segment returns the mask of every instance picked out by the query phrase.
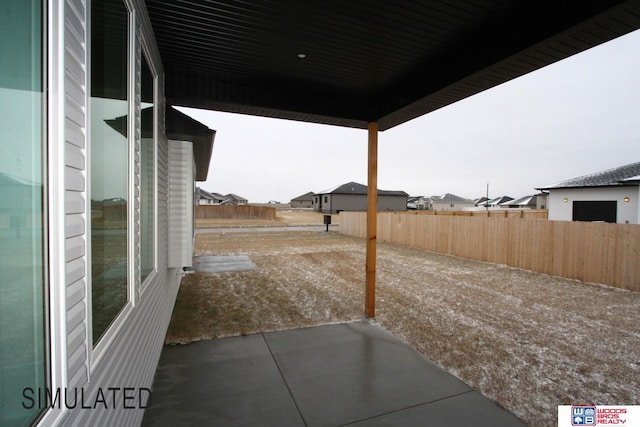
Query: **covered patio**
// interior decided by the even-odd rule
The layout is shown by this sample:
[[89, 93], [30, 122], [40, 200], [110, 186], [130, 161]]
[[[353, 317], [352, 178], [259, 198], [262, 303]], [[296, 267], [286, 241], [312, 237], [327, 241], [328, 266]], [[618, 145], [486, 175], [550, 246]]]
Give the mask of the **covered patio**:
[[[552, 2], [495, 0], [453, 2], [369, 1], [284, 1], [269, 3], [234, 1], [183, 0], [174, 2], [147, 0], [146, 4], [163, 64], [167, 105], [206, 109], [366, 129], [368, 188], [378, 189], [378, 137], [381, 132], [640, 28], [640, 0], [617, 0]], [[377, 193], [371, 190], [367, 196], [367, 242], [365, 316], [375, 319], [376, 229]], [[208, 159], [196, 158], [197, 169], [208, 169]]]

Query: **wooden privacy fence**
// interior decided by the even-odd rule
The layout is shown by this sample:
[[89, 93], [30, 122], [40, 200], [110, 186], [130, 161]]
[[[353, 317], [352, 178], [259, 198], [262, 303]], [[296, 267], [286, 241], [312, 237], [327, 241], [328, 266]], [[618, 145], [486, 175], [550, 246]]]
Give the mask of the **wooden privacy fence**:
[[231, 218], [236, 219], [254, 219], [275, 220], [276, 216], [276, 209], [273, 207], [247, 205], [231, 206], [207, 205], [196, 206], [195, 213], [196, 219]]
[[[447, 254], [520, 268], [542, 273], [589, 282], [605, 284], [634, 291], [640, 291], [640, 225], [517, 219], [489, 217], [476, 217], [433, 215], [420, 215], [399, 212], [387, 213], [379, 212], [378, 217], [377, 240]], [[366, 237], [366, 212], [341, 212], [340, 233], [360, 237]]]
[[406, 214], [423, 215], [430, 215], [469, 216], [491, 217], [510, 218], [535, 219], [548, 219], [548, 210], [518, 209], [492, 209], [490, 210], [466, 211], [416, 211], [406, 212]]

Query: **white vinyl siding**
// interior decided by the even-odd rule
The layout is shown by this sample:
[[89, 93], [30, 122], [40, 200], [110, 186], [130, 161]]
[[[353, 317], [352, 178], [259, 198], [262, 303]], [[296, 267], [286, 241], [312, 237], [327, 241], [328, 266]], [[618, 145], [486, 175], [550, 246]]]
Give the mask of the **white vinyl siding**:
[[[49, 218], [51, 257], [50, 277], [51, 325], [51, 370], [52, 386], [64, 389], [83, 388], [87, 402], [94, 398], [99, 388], [106, 391], [108, 387], [151, 388], [152, 383], [181, 278], [179, 270], [168, 267], [168, 174], [169, 152], [168, 141], [164, 132], [164, 99], [162, 66], [149, 20], [142, 0], [128, 0], [136, 23], [135, 27], [136, 62], [139, 63], [141, 38], [145, 39], [150, 64], [157, 73], [158, 105], [156, 198], [157, 222], [156, 256], [157, 269], [141, 292], [138, 280], [133, 283], [135, 305], [127, 312], [96, 360], [92, 361], [93, 350], [88, 331], [91, 327], [88, 317], [90, 280], [87, 276], [90, 263], [87, 255], [90, 223], [90, 202], [88, 198], [88, 180], [87, 133], [89, 89], [88, 76], [89, 16], [90, 2], [82, 0], [67, 0], [59, 2], [49, 2], [49, 67], [51, 71], [50, 86], [53, 90], [49, 97]], [[48, 411], [39, 425], [83, 426], [88, 425], [140, 425], [144, 410], [123, 409], [121, 394], [115, 409], [84, 410], [80, 408]], [[134, 178], [130, 190], [134, 195], [134, 213], [139, 207], [139, 141], [140, 135], [139, 106], [135, 105], [133, 125], [135, 134], [131, 167]], [[128, 219], [132, 222], [134, 268], [140, 268], [139, 215], [135, 214]], [[192, 240], [191, 230], [187, 239]]]
[[192, 265], [193, 243], [194, 175], [193, 146], [191, 142], [169, 140], [169, 267], [183, 267]]
[[88, 335], [87, 312], [87, 241], [87, 181], [86, 177], [87, 163], [86, 141], [87, 125], [87, 53], [85, 49], [87, 44], [86, 3], [80, 0], [67, 0], [64, 12], [64, 47], [64, 74], [65, 150], [65, 185], [66, 295], [67, 376], [69, 388], [82, 386], [88, 379], [88, 354], [87, 339]]
[[[613, 187], [562, 189], [553, 189], [549, 190], [548, 204], [549, 214], [549, 220], [571, 221], [573, 217], [573, 201], [617, 201], [617, 223], [626, 223], [633, 224], [638, 223], [640, 201], [638, 200], [639, 194], [639, 187], [635, 186], [629, 186], [627, 187]], [[624, 201], [625, 196], [629, 198], [629, 202]], [[567, 201], [563, 201], [566, 197]]]

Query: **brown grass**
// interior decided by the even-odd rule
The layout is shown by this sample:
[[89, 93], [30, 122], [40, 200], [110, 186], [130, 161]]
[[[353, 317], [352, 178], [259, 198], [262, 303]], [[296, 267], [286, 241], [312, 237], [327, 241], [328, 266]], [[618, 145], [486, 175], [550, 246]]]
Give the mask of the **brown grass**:
[[[242, 227], [260, 227], [291, 226], [323, 225], [323, 213], [304, 209], [280, 209], [276, 211], [276, 220], [240, 219], [227, 219], [223, 218], [207, 219], [196, 219], [196, 228]], [[340, 218], [338, 214], [332, 214], [332, 224], [339, 224]]]
[[[246, 233], [208, 234], [197, 236], [197, 254], [248, 254], [259, 268], [255, 271], [233, 272], [210, 275], [196, 273], [183, 279], [166, 341], [183, 343], [196, 340], [329, 323], [358, 320], [362, 318], [360, 307], [364, 292], [354, 283], [353, 278], [358, 276], [361, 270], [357, 264], [331, 271], [326, 269], [327, 258], [336, 264], [340, 263], [341, 251], [336, 248], [335, 234], [299, 232], [278, 232], [258, 233], [250, 231]], [[294, 253], [306, 245], [312, 245], [316, 252]], [[333, 298], [334, 286], [339, 286], [343, 291], [342, 298]], [[306, 267], [302, 269], [291, 268], [291, 263]], [[282, 250], [274, 248], [275, 238]]]
[[[383, 326], [440, 365], [503, 406], [532, 426], [557, 425], [557, 405], [577, 403], [614, 404], [640, 404], [640, 294], [538, 274], [512, 268], [383, 244], [378, 244], [377, 319]], [[255, 271], [210, 275], [191, 274], [183, 280], [167, 341], [179, 342], [361, 319], [364, 308], [364, 240], [332, 233], [294, 232], [264, 232], [243, 230], [237, 233], [215, 233], [198, 235], [196, 251], [200, 254], [248, 254], [259, 269]]]

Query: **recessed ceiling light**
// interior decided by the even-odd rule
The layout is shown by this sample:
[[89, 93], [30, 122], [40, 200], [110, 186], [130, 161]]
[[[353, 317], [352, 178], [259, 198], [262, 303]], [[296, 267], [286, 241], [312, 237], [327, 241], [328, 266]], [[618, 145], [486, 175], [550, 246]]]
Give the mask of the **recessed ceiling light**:
[[308, 56], [304, 53], [298, 53], [297, 56], [300, 59], [304, 59]]

